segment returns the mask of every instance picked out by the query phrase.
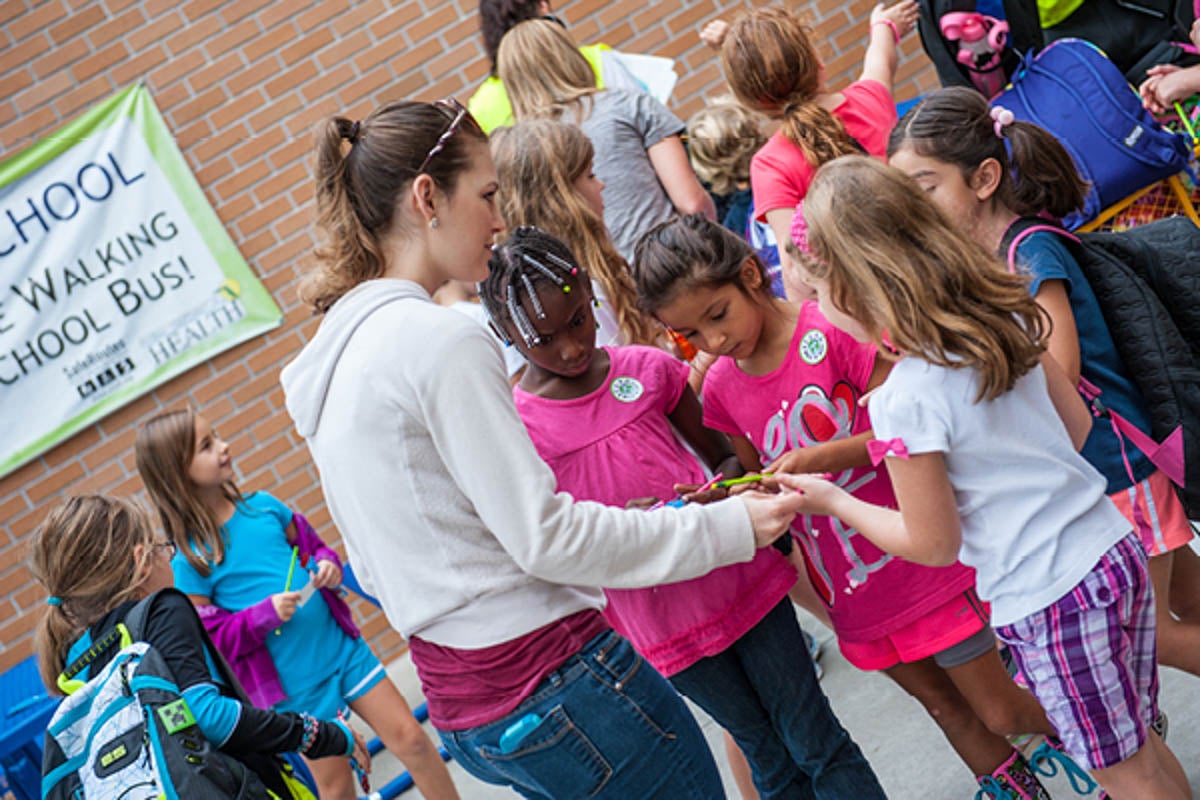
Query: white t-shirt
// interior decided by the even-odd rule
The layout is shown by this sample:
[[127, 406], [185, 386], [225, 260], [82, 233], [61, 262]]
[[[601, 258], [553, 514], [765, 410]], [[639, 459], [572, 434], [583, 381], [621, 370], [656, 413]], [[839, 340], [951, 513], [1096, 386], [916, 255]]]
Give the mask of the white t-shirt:
[[1076, 586], [1108, 549], [1131, 531], [1130, 525], [1105, 496], [1105, 479], [1076, 452], [1049, 396], [1044, 372], [1040, 366], [1020, 379], [1012, 390], [991, 401], [975, 402], [978, 373], [972, 369], [949, 369], [911, 357], [901, 360], [869, 402], [875, 436], [880, 439], [902, 438], [910, 455], [942, 451], [962, 522], [961, 562], [976, 568], [978, 594], [992, 605], [992, 625], [1010, 624], [1054, 603]]

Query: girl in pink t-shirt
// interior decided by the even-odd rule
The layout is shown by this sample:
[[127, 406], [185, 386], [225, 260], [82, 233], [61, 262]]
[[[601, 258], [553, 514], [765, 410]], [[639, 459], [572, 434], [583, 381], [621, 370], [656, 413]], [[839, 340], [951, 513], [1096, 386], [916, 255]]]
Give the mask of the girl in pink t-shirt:
[[[795, 306], [771, 295], [763, 266], [745, 243], [719, 226], [697, 217], [686, 217], [655, 227], [639, 241], [635, 258], [635, 277], [642, 306], [701, 350], [721, 356], [709, 370], [704, 387], [704, 424], [729, 434], [744, 469], [829, 474], [834, 482], [871, 504], [897, 507], [887, 472], [878, 466], [883, 454], [871, 451], [871, 422], [859, 399], [885, 379], [891, 363], [877, 357], [874, 346], [860, 344], [828, 323], [814, 302]], [[1005, 735], [1053, 732], [1033, 696], [1013, 685], [997, 653], [987, 610], [974, 592], [974, 572], [960, 563], [932, 569], [889, 556], [852, 528], [827, 516], [798, 517], [792, 532], [801, 545], [809, 579], [831, 622], [845, 658], [862, 670], [883, 670], [925, 706], [963, 759], [995, 797], [1048, 798], [1024, 757], [1006, 741]]]
[[[885, 157], [887, 136], [898, 119], [891, 91], [898, 63], [898, 41], [915, 27], [919, 9], [915, 0], [903, 0], [886, 8], [880, 3], [871, 13], [868, 43], [859, 80], [837, 91], [825, 85], [825, 69], [805, 25], [796, 14], [774, 5], [758, 8], [733, 21], [723, 39], [720, 53], [724, 74], [739, 104], [781, 122], [779, 129], [752, 159], [750, 177], [757, 218], [770, 224], [778, 242], [787, 242], [793, 213], [807, 192], [816, 168], [841, 155], [864, 152], [880, 159]], [[791, 299], [803, 297], [803, 287], [789, 285], [784, 281]], [[781, 261], [786, 267], [787, 254], [780, 252]]]
[[[743, 473], [726, 437], [703, 426], [700, 404], [687, 383], [688, 365], [650, 346], [596, 347], [590, 282], [566, 245], [539, 229], [523, 225], [492, 256], [489, 278], [480, 285], [480, 296], [499, 335], [523, 353], [529, 366], [514, 391], [515, 404], [539, 453], [557, 475], [559, 491], [609, 505], [654, 507], [684, 491], [686, 500], [705, 500], [720, 490], [695, 491], [705, 478], [699, 461], [681, 445], [681, 438], [714, 470], [732, 478]], [[797, 577], [793, 566], [779, 551], [766, 547], [750, 561], [721, 568], [701, 578], [640, 590], [607, 590], [606, 617], [653, 666], [732, 734], [750, 760], [756, 786], [763, 797], [883, 797], [883, 792], [856, 744], [838, 722], [821, 690], [787, 594]]]

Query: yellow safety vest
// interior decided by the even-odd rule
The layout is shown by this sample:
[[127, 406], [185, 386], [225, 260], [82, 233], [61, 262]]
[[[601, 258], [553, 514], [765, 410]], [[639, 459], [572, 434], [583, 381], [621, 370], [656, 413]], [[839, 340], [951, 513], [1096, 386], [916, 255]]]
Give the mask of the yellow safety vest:
[[[489, 133], [496, 128], [513, 124], [513, 115], [511, 105], [502, 81], [497, 76], [489, 76], [469, 100], [468, 109], [485, 132]], [[596, 86], [600, 89], [605, 88], [601, 66], [602, 53], [611, 49], [607, 44], [593, 44], [580, 47], [581, 54], [587, 59], [596, 77]]]

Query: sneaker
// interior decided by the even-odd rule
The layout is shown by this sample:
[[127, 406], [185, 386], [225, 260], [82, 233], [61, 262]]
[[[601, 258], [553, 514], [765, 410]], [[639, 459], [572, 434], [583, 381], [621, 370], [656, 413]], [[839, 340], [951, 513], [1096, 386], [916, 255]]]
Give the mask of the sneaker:
[[805, 644], [812, 660], [817, 679], [820, 680], [823, 676], [823, 669], [819, 661], [821, 654], [821, 643], [811, 634], [807, 630], [801, 629]]
[[1028, 762], [1015, 748], [1011, 756], [987, 778], [1008, 792], [1007, 796], [1015, 800], [1051, 800], [1050, 795], [1033, 772]]
[[[1047, 737], [1044, 743], [1037, 748], [1029, 759], [1030, 768], [1038, 775], [1046, 777], [1055, 777], [1061, 769], [1076, 793], [1082, 796], [1090, 795], [1098, 786], [1094, 779], [1064, 752], [1062, 742], [1056, 737]], [[1102, 791], [1098, 797], [1105, 797]]]

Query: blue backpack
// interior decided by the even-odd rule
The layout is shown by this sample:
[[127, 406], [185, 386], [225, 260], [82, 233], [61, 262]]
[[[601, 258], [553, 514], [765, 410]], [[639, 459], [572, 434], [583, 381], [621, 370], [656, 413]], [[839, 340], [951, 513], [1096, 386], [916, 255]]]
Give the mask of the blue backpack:
[[1193, 151], [1187, 136], [1164, 130], [1142, 106], [1141, 100], [1114, 64], [1097, 47], [1080, 39], [1061, 39], [1045, 47], [1037, 56], [1027, 56], [1012, 78], [1011, 86], [993, 99], [992, 104], [1011, 110], [1016, 119], [1035, 123], [1055, 135], [1070, 154], [1083, 178], [1092, 183], [1083, 210], [1064, 219], [1064, 224], [1071, 230], [1096, 217], [1104, 209], [1151, 184], [1186, 169]]

